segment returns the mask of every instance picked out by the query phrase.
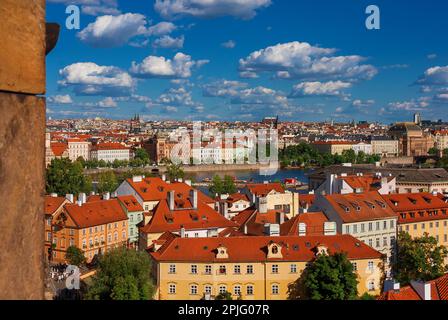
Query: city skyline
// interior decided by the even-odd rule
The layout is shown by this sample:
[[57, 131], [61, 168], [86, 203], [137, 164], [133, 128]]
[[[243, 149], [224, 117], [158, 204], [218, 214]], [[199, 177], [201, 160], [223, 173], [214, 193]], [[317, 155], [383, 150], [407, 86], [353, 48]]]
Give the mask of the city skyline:
[[[284, 121], [339, 121], [364, 120], [385, 123], [411, 120], [414, 113], [419, 112], [425, 120], [445, 119], [442, 112], [447, 105], [448, 68], [445, 63], [447, 47], [440, 38], [445, 22], [442, 16], [448, 5], [434, 1], [424, 4], [376, 1], [381, 13], [381, 30], [367, 30], [365, 25], [367, 1], [352, 1], [338, 4], [323, 0], [316, 3], [261, 0], [247, 1], [228, 0], [220, 4], [189, 1], [96, 1], [92, 2], [64, 0], [47, 0], [47, 20], [62, 24], [60, 44], [49, 57], [47, 63], [48, 118], [94, 118], [126, 119], [138, 112], [144, 120], [257, 121], [265, 116], [278, 115]], [[65, 29], [66, 4], [78, 4], [81, 12], [81, 30]]]

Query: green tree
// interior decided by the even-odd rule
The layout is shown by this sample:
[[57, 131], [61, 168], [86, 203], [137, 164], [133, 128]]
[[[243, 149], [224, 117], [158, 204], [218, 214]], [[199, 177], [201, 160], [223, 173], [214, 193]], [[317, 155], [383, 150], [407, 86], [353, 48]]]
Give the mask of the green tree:
[[223, 192], [226, 194], [232, 194], [237, 192], [237, 189], [234, 180], [231, 176], [225, 175], [223, 182]]
[[433, 147], [429, 149], [428, 152], [429, 155], [437, 155], [439, 154], [439, 150], [435, 147]]
[[83, 251], [75, 246], [70, 246], [67, 250], [65, 256], [65, 257], [70, 264], [73, 265], [79, 266], [85, 263], [85, 257]]
[[333, 255], [320, 254], [304, 271], [304, 273], [297, 285], [303, 286], [303, 290], [296, 290], [304, 292], [304, 298], [315, 300], [347, 300], [356, 299], [358, 294], [357, 289], [358, 280], [351, 263], [344, 253], [337, 253]]
[[82, 192], [90, 192], [92, 188], [91, 180], [83, 175], [83, 168], [80, 162], [72, 162], [67, 158], [60, 159], [53, 159], [46, 171], [46, 189], [47, 193], [56, 193], [61, 195], [70, 193], [75, 194]]
[[149, 155], [145, 149], [139, 148], [140, 149], [136, 149], [134, 153], [134, 159], [138, 159], [142, 161], [143, 164], [147, 164], [150, 162], [150, 158]]
[[230, 292], [227, 291], [223, 293], [219, 293], [215, 298], [215, 300], [233, 300], [232, 295]]
[[125, 248], [118, 248], [107, 252], [107, 253], [99, 258], [98, 266], [98, 270], [86, 294], [86, 299], [91, 300], [148, 300], [153, 298], [154, 288], [151, 276], [151, 263], [147, 253]]
[[183, 179], [185, 175], [185, 173], [181, 166], [181, 165], [170, 163], [169, 165], [168, 163], [166, 170], [166, 174], [171, 181], [173, 181], [181, 178]]
[[443, 246], [439, 246], [437, 240], [433, 237], [431, 237], [426, 234], [422, 237], [412, 238], [407, 232], [400, 232], [398, 238], [397, 248], [398, 246], [396, 262], [393, 265], [394, 274], [397, 281], [404, 285], [408, 284], [413, 280], [429, 281], [439, 277], [448, 271], [444, 261], [448, 254], [447, 248]]
[[212, 179], [211, 186], [210, 184], [209, 190], [210, 194], [215, 195], [217, 194], [218, 195], [224, 194], [224, 184], [222, 178], [218, 175], [214, 175]]
[[114, 192], [118, 187], [118, 183], [117, 178], [113, 171], [107, 171], [99, 174], [98, 178], [98, 182], [97, 189], [99, 193], [110, 192]]

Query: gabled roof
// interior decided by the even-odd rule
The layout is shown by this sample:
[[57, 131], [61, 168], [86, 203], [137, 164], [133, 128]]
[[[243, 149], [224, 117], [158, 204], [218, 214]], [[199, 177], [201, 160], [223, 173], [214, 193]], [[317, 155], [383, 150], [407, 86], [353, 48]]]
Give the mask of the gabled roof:
[[298, 235], [299, 227], [299, 223], [306, 223], [306, 235], [317, 236], [324, 235], [324, 223], [328, 221], [327, 217], [321, 212], [309, 212], [307, 213], [302, 213], [298, 215], [287, 221], [280, 226], [280, 234], [284, 236], [289, 235]]
[[178, 207], [175, 211], [170, 211], [167, 201], [162, 200], [154, 210], [153, 217], [149, 223], [140, 229], [141, 232], [146, 233], [159, 233], [168, 231], [173, 232], [178, 232], [182, 227], [188, 230], [196, 230], [216, 228], [238, 227], [235, 223], [225, 218], [205, 203], [198, 201], [198, 209], [191, 208], [191, 204], [184, 209]]
[[246, 186], [251, 193], [256, 195], [257, 196], [265, 196], [274, 190], [275, 192], [280, 193], [284, 193], [285, 191], [281, 183], [261, 183], [259, 184], [247, 184]]
[[[417, 292], [412, 286], [403, 287], [396, 291], [395, 290], [391, 290], [382, 294], [377, 300], [423, 300]], [[444, 276], [428, 282], [431, 286], [431, 300], [448, 300], [448, 274], [445, 274]]]
[[[268, 237], [266, 236], [246, 237], [196, 238], [175, 238], [165, 244], [156, 252], [150, 252], [151, 256], [156, 260], [169, 262], [173, 261], [202, 262], [249, 262], [276, 261], [312, 261], [315, 257], [316, 251], [316, 247], [322, 245], [327, 247], [330, 254], [338, 252], [342, 252], [346, 253], [349, 259], [378, 259], [382, 257], [382, 254], [353, 237], [349, 235], [337, 235], [335, 236], [307, 236], [303, 237], [293, 236]], [[283, 258], [267, 259], [267, 247], [272, 243], [276, 243], [280, 245]], [[216, 251], [218, 247], [223, 247], [227, 248], [228, 258], [219, 260], [216, 256]]]
[[381, 219], [394, 218], [397, 216], [392, 209], [386, 204], [386, 202], [377, 191], [371, 191], [358, 194], [353, 193], [351, 194], [333, 194], [324, 196], [342, 220], [343, 222], [348, 223], [362, 221], [377, 220]]
[[[193, 190], [193, 188], [187, 184], [178, 182], [168, 183], [164, 181], [158, 177], [147, 177], [138, 182], [134, 182], [132, 178], [126, 180], [129, 185], [133, 188], [143, 201], [159, 201], [167, 199], [167, 195], [170, 191], [174, 190], [176, 194], [181, 193], [185, 199], [189, 197], [190, 190]], [[210, 204], [215, 202], [215, 201], [198, 190], [198, 200]]]
[[61, 157], [68, 148], [68, 145], [64, 143], [58, 142], [51, 142], [51, 144], [50, 146], [53, 153], [55, 157]]
[[137, 200], [133, 195], [129, 195], [127, 196], [118, 196], [118, 199], [127, 210], [129, 212], [133, 212], [144, 211], [143, 207], [140, 204]]
[[[372, 175], [365, 175], [361, 176], [357, 175], [351, 175], [347, 176], [338, 176], [337, 180], [338, 179], [340, 179], [344, 181], [353, 189], [357, 189], [359, 188], [364, 190], [365, 191], [370, 191], [379, 190], [381, 187], [381, 183], [382, 179]], [[388, 179], [388, 182], [392, 180], [394, 178], [392, 177], [384, 177]]]
[[65, 202], [68, 202], [69, 201], [64, 198], [66, 197], [53, 197], [49, 195], [45, 196], [45, 214], [49, 215], [53, 215]]
[[81, 207], [77, 204], [67, 204], [63, 207], [69, 216], [70, 216], [77, 226], [83, 228], [100, 225], [122, 221], [127, 220], [128, 218], [117, 199], [115, 199], [84, 203]]

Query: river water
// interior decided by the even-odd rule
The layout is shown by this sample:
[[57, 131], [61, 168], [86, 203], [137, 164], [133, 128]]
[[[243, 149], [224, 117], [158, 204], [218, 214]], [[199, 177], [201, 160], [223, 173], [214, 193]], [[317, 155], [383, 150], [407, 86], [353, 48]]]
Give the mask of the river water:
[[[273, 182], [277, 181], [284, 182], [284, 179], [289, 178], [294, 178], [303, 183], [306, 184], [308, 183], [308, 175], [312, 173], [312, 169], [279, 169], [276, 174], [269, 176], [261, 175], [258, 170], [246, 170], [214, 172], [197, 172], [193, 173], [187, 172], [186, 175], [186, 179], [191, 179], [196, 182], [200, 182], [207, 178], [212, 179], [214, 175], [218, 175], [222, 177], [226, 175], [234, 177], [238, 180], [244, 180], [248, 182], [262, 183], [265, 181]], [[204, 192], [207, 188], [198, 187]], [[301, 193], [307, 193], [307, 191], [301, 191]]]

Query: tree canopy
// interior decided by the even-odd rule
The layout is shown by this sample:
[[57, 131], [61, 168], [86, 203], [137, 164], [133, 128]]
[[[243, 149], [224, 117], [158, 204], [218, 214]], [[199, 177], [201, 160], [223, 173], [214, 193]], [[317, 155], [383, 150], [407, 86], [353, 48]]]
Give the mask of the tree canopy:
[[166, 170], [166, 174], [171, 181], [173, 181], [181, 178], [183, 179], [185, 175], [185, 173], [181, 166], [182, 165], [170, 163], [169, 165], [168, 163]]
[[85, 297], [89, 300], [148, 300], [153, 298], [154, 288], [151, 277], [151, 263], [147, 253], [125, 248], [118, 248], [110, 251], [99, 258], [97, 274], [93, 277], [93, 283], [88, 289]]
[[65, 257], [70, 264], [78, 266], [84, 263], [85, 261], [85, 257], [83, 251], [75, 246], [70, 246], [67, 250], [65, 256]]
[[61, 159], [53, 159], [48, 167], [46, 171], [46, 189], [47, 193], [56, 193], [61, 195], [66, 194], [76, 194], [82, 192], [88, 193], [93, 190], [92, 185], [92, 180], [88, 177], [84, 176], [82, 164], [79, 162], [72, 162], [67, 158], [63, 158]]
[[289, 299], [329, 300], [346, 300], [357, 299], [358, 292], [357, 287], [358, 282], [356, 274], [351, 263], [343, 253], [337, 253], [332, 255], [321, 254], [311, 263], [307, 267], [300, 278], [295, 283], [290, 286], [290, 291]]
[[418, 280], [427, 281], [435, 279], [441, 276], [448, 270], [443, 260], [447, 257], [448, 251], [446, 247], [439, 245], [436, 239], [425, 234], [425, 236], [413, 238], [406, 232], [400, 232], [398, 238], [397, 246], [398, 246], [396, 262], [393, 264], [393, 268], [396, 280], [404, 285], [408, 284], [413, 280]]
[[99, 193], [110, 192], [114, 192], [118, 187], [118, 181], [116, 176], [113, 171], [105, 171], [107, 172], [103, 172], [98, 175], [98, 182], [97, 189]]
[[219, 175], [215, 175], [212, 179], [212, 183], [210, 187], [209, 188], [209, 192], [214, 195], [216, 194], [220, 195], [225, 194], [231, 194], [237, 192], [237, 189], [233, 179], [231, 176], [225, 175], [224, 179], [222, 179]]

